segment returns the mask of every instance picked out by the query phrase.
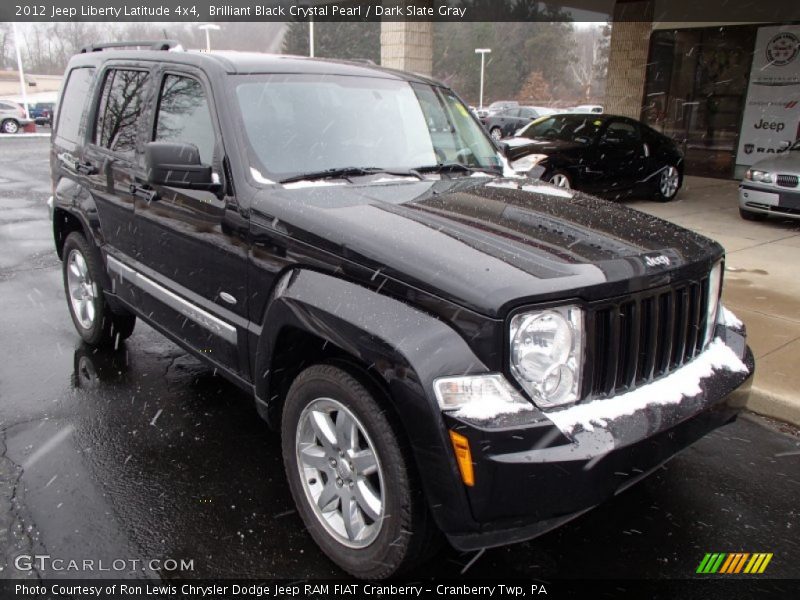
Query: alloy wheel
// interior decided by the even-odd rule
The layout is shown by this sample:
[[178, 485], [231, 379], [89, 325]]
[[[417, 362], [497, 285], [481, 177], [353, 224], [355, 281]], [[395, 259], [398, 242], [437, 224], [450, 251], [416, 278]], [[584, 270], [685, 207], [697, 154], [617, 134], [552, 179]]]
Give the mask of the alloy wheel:
[[4, 133], [11, 134], [16, 134], [19, 130], [19, 126], [17, 122], [13, 120], [9, 119], [3, 123], [2, 129]]
[[67, 283], [69, 298], [73, 312], [81, 327], [88, 330], [94, 326], [96, 316], [95, 301], [97, 294], [96, 284], [92, 280], [85, 258], [80, 251], [72, 249], [67, 259]]
[[677, 170], [674, 166], [669, 166], [662, 171], [662, 172], [659, 184], [659, 189], [663, 197], [670, 198], [674, 196], [677, 192], [679, 184], [679, 175]]
[[500, 141], [502, 138], [502, 132], [499, 128], [495, 128], [491, 130], [490, 134], [492, 138], [496, 141]]
[[571, 187], [569, 180], [565, 174], [557, 173], [550, 179], [550, 183], [560, 188], [564, 188], [568, 189]]
[[329, 533], [342, 544], [352, 548], [364, 548], [376, 539], [381, 530], [385, 509], [382, 467], [374, 445], [357, 417], [341, 403], [329, 398], [317, 398], [305, 407], [298, 422], [295, 438], [295, 448], [300, 479], [308, 502], [318, 520]]

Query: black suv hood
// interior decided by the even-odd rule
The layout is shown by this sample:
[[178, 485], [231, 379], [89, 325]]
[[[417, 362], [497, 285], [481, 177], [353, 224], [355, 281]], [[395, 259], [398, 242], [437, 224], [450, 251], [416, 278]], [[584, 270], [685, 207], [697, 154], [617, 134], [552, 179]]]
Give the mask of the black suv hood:
[[709, 266], [723, 251], [715, 242], [655, 217], [619, 205], [529, 179], [499, 179], [459, 177], [454, 180], [313, 186], [264, 190], [253, 203], [254, 218], [259, 224], [342, 258], [485, 315], [501, 316], [514, 305], [569, 295], [590, 300], [599, 286], [613, 282], [623, 283], [622, 293], [668, 282], [686, 265]]

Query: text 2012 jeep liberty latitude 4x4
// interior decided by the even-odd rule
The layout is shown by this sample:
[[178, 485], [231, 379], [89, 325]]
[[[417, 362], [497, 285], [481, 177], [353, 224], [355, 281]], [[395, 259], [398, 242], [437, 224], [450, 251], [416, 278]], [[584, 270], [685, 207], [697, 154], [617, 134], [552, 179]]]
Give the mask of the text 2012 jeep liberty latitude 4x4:
[[142, 50], [96, 45], [70, 59], [52, 138], [53, 223], [70, 313], [81, 338], [90, 344], [114, 344], [131, 335], [138, 317], [252, 394], [258, 411], [282, 436], [283, 460], [294, 501], [310, 534], [331, 559], [355, 576], [379, 579], [408, 568], [430, 553], [441, 533], [461, 551], [528, 540], [584, 512], [640, 479], [691, 442], [735, 418], [738, 403], [729, 394], [750, 379], [754, 366], [742, 324], [719, 304], [724, 251], [717, 243], [646, 214], [531, 179], [505, 175], [507, 162], [453, 91], [430, 79], [362, 64], [254, 54], [185, 52], [164, 41]]

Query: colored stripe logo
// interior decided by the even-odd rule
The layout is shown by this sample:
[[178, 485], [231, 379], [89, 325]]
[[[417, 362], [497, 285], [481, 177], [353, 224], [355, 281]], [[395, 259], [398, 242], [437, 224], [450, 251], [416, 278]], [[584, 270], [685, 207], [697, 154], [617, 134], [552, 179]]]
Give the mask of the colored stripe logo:
[[763, 574], [767, 566], [773, 557], [773, 553], [706, 553], [703, 559], [697, 568], [696, 573], [701, 574]]

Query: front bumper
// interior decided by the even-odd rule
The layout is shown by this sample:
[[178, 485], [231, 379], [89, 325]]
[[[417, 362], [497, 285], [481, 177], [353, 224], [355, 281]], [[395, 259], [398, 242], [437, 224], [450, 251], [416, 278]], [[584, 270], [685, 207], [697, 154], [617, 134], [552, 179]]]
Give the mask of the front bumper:
[[744, 210], [760, 213], [771, 214], [800, 219], [800, 189], [784, 188], [773, 186], [759, 186], [748, 182], [739, 185], [739, 207]]
[[673, 456], [711, 431], [733, 420], [746, 401], [754, 366], [753, 355], [745, 343], [744, 331], [718, 324], [716, 334], [746, 366], [746, 373], [719, 368], [699, 380], [700, 393], [671, 404], [655, 402], [628, 415], [612, 409], [617, 398], [593, 401], [607, 403], [613, 418], [568, 426], [558, 419], [536, 410], [507, 415], [488, 422], [473, 421], [445, 414], [446, 426], [467, 437], [470, 444], [475, 475], [475, 485], [466, 489], [476, 527], [469, 531], [447, 532], [451, 544], [462, 551], [520, 542], [538, 536], [572, 519], [637, 482]]

